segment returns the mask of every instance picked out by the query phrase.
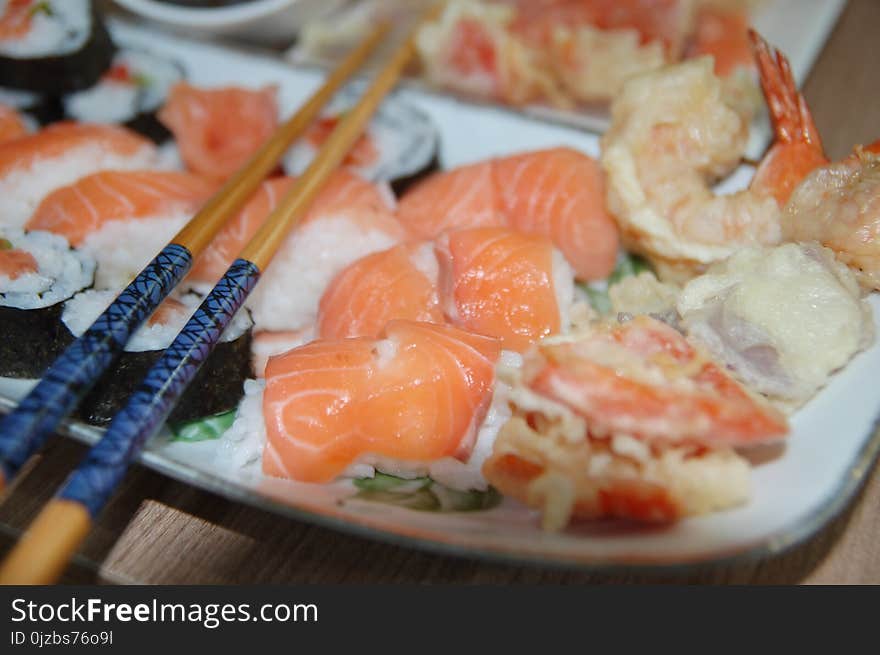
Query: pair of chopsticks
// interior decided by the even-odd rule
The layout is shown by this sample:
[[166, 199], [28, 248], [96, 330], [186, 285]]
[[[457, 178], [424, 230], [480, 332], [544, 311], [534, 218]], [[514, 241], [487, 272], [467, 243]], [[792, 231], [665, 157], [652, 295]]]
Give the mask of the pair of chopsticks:
[[[374, 78], [366, 92], [334, 130], [312, 162], [253, 237], [111, 423], [106, 432], [50, 502], [42, 510], [0, 567], [0, 584], [48, 584], [59, 577], [123, 477], [131, 461], [159, 429], [259, 279], [290, 229], [300, 220], [333, 171], [338, 168], [387, 93], [392, 89], [415, 51], [414, 29]], [[382, 24], [352, 51], [311, 98], [174, 238], [79, 339], [58, 358], [35, 388], [0, 424], [0, 484], [11, 479], [45, 442], [63, 417], [69, 414], [142, 323], [189, 271], [194, 258], [205, 249], [228, 218], [244, 204], [264, 178], [272, 171], [291, 142], [309, 126], [324, 105], [365, 60], [390, 29]]]

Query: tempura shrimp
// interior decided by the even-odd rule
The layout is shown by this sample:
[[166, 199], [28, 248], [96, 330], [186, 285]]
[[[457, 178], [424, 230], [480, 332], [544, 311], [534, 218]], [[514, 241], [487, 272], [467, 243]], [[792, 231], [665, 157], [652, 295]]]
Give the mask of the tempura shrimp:
[[772, 245], [781, 242], [780, 212], [795, 185], [816, 167], [827, 163], [816, 129], [803, 97], [798, 93], [787, 59], [751, 32], [763, 89], [775, 128], [775, 142], [762, 161], [747, 189], [730, 195], [717, 195], [711, 185], [728, 174], [741, 162], [749, 132], [749, 123], [725, 98], [721, 80], [714, 74], [712, 58], [702, 57], [630, 79], [612, 106], [612, 125], [603, 139], [602, 163], [608, 180], [607, 204], [620, 225], [625, 246], [651, 259], [664, 279], [684, 280], [702, 271], [713, 262], [722, 260], [744, 245]]
[[817, 241], [835, 251], [838, 259], [850, 267], [863, 287], [880, 291], [880, 141], [864, 148], [857, 148], [855, 153], [842, 161], [817, 169], [805, 178], [791, 196], [782, 214], [782, 231], [785, 239], [795, 241]]

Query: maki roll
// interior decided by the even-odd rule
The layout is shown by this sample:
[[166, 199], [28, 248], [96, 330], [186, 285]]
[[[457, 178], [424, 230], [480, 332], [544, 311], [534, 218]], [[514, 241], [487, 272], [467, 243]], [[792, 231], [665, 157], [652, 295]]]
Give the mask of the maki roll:
[[0, 82], [1, 86], [49, 94], [56, 94], [78, 90], [94, 85], [111, 64], [115, 48], [103, 22], [89, 0], [0, 0]]
[[[168, 298], [136, 333], [126, 346], [125, 350], [86, 396], [77, 411], [78, 417], [94, 425], [105, 425], [122, 408], [163, 352], [172, 342], [202, 301], [202, 297], [192, 292], [175, 298]], [[242, 309], [235, 317], [222, 336], [220, 342], [206, 361], [169, 417], [170, 422], [184, 422], [206, 417], [234, 409], [242, 397], [244, 380], [253, 377], [250, 352], [253, 324], [247, 311]], [[89, 290], [79, 294], [65, 304], [61, 320], [75, 337], [81, 335], [116, 297], [117, 292]]]
[[[343, 165], [369, 181], [389, 183], [398, 197], [414, 182], [439, 169], [437, 130], [428, 116], [415, 107], [394, 97], [390, 97], [380, 107], [362, 137], [349, 152]], [[296, 176], [302, 173], [348, 109], [353, 105], [357, 97], [350, 90], [343, 93], [315, 123], [302, 139], [288, 151], [283, 162], [287, 174]]]
[[63, 116], [63, 111], [60, 100], [53, 96], [33, 92], [7, 88], [0, 88], [0, 104], [11, 108], [22, 114], [31, 118], [40, 125], [45, 125], [60, 120]]
[[147, 51], [131, 49], [121, 49], [114, 57], [112, 65], [93, 87], [66, 95], [63, 99], [63, 110], [66, 117], [81, 122], [122, 124], [146, 136], [156, 142], [161, 143], [170, 137], [170, 131], [157, 120], [157, 113], [166, 100], [171, 87], [185, 78], [183, 67], [175, 61]]
[[51, 233], [38, 231], [27, 233], [17, 230], [0, 231], [0, 361], [0, 376], [23, 378], [38, 378], [49, 365], [73, 339], [61, 321], [63, 303], [83, 289], [92, 285], [95, 263], [84, 254], [71, 250], [65, 238]]

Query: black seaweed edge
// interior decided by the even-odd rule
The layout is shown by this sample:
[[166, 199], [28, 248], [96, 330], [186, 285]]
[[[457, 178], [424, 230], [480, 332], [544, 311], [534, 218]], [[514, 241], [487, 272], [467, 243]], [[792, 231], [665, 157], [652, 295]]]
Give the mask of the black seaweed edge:
[[0, 372], [0, 376], [26, 379], [39, 377], [73, 340], [71, 335], [61, 322], [64, 300], [48, 307], [33, 309], [22, 309], [0, 305]]
[[18, 58], [0, 55], [0, 86], [54, 95], [85, 89], [95, 84], [110, 66], [116, 51], [116, 47], [99, 12], [92, 3], [92, 33], [80, 49], [68, 54], [38, 58]]
[[[218, 344], [181, 397], [168, 419], [170, 423], [186, 422], [233, 410], [244, 396], [243, 385], [245, 380], [253, 377], [252, 361], [250, 352], [253, 328], [250, 328], [236, 339]], [[94, 426], [106, 426], [117, 412], [121, 410], [163, 351], [123, 352], [105, 372], [78, 406], [74, 416]]]
[[[167, 98], [162, 99], [155, 108], [144, 111], [139, 111], [130, 119], [120, 124], [148, 138], [158, 145], [172, 138], [172, 132], [159, 120], [158, 115]], [[180, 82], [186, 81], [188, 76], [185, 66], [180, 62], [163, 54], [134, 47], [129, 47], [123, 44], [117, 44], [117, 51], [129, 50], [133, 51], [146, 52], [155, 57], [162, 57], [176, 68], [180, 74]], [[76, 117], [65, 111], [63, 99], [57, 99], [59, 115], [58, 119], [65, 118], [88, 123], [87, 117]]]
[[434, 155], [425, 167], [409, 175], [401, 177], [391, 180], [390, 185], [395, 195], [398, 199], [424, 179], [433, 174], [441, 170], [440, 165], [439, 157], [435, 149]]

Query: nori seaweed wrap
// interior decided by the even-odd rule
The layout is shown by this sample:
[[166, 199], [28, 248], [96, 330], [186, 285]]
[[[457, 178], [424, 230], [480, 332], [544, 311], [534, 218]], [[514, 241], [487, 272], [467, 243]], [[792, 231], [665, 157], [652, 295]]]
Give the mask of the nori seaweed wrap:
[[7, 5], [6, 11], [26, 11], [26, 16], [21, 22], [24, 31], [17, 36], [0, 39], [0, 86], [53, 95], [84, 89], [95, 84], [111, 64], [115, 47], [100, 15], [89, 0], [34, 0], [26, 7], [19, 3], [15, 8]]
[[86, 255], [71, 250], [63, 237], [45, 232], [33, 232], [25, 234], [19, 230], [8, 230], [0, 234], [0, 341], [0, 376], [22, 378], [38, 378], [73, 339], [61, 321], [63, 302], [93, 283], [95, 263]]
[[[439, 169], [438, 148], [439, 139], [436, 127], [424, 112], [394, 95], [384, 101], [368, 126], [362, 139], [352, 148], [343, 165], [371, 182], [387, 182], [398, 196], [418, 180]], [[305, 170], [322, 144], [345, 112], [355, 103], [360, 84], [356, 83], [344, 91], [304, 136], [286, 153], [283, 164], [288, 175], [299, 175]]]
[[53, 96], [32, 92], [0, 87], [0, 103], [14, 109], [20, 113], [31, 117], [40, 125], [47, 125], [60, 120], [65, 116], [60, 98]]
[[[202, 298], [193, 292], [168, 299], [135, 334], [124, 351], [98, 381], [79, 406], [75, 416], [94, 425], [106, 425], [125, 404], [163, 352], [173, 340], [200, 303]], [[247, 310], [241, 310], [237, 315], [176, 406], [169, 419], [173, 422], [185, 422], [232, 410], [236, 407], [243, 396], [243, 382], [253, 376], [251, 355], [252, 323]], [[74, 335], [80, 335], [117, 295], [115, 291], [87, 291], [78, 295], [66, 304], [62, 320]]]
[[[253, 376], [250, 352], [252, 337], [250, 329], [236, 339], [218, 344], [180, 399], [168, 420], [173, 423], [190, 421], [235, 409], [243, 396], [243, 381]], [[76, 412], [77, 417], [91, 424], [100, 426], [108, 424], [116, 413], [121, 410], [153, 365], [161, 357], [162, 351], [124, 352], [107, 371], [80, 404]]]
[[83, 122], [121, 124], [142, 134], [159, 144], [170, 138], [171, 132], [157, 119], [157, 114], [165, 102], [172, 86], [185, 79], [185, 73], [181, 63], [145, 50], [121, 48], [114, 57], [112, 65], [97, 84], [89, 88], [64, 96], [62, 101], [65, 118]]

